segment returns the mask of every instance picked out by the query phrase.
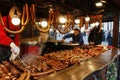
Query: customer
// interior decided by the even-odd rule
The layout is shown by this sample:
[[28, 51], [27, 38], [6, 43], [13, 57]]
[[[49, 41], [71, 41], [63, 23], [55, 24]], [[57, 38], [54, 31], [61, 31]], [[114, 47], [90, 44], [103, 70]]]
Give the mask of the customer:
[[[10, 60], [8, 59], [13, 60], [19, 55], [20, 52], [20, 48], [18, 47], [19, 45], [19, 34], [15, 34], [9, 33], [5, 30], [3, 25], [2, 24], [1, 22], [0, 25], [0, 62], [4, 60]], [[11, 23], [11, 19], [13, 16], [15, 9], [17, 9], [16, 7], [12, 7], [9, 12], [9, 15], [8, 16], [4, 16], [3, 19], [1, 16], [0, 20], [1, 18], [0, 22], [3, 21], [5, 26], [6, 27], [10, 29], [11, 30], [18, 30], [18, 26], [16, 26]], [[22, 14], [17, 10], [17, 14], [20, 14], [17, 16], [19, 16]]]
[[107, 38], [108, 42], [108, 46], [112, 46], [112, 31], [109, 31], [108, 34]]
[[100, 26], [100, 25], [96, 26], [90, 31], [90, 33], [88, 37], [88, 41], [90, 45], [97, 45], [101, 44], [101, 43], [103, 39], [103, 31]]
[[70, 37], [72, 38], [72, 43], [75, 43], [84, 44], [83, 40], [83, 36], [80, 31], [79, 29], [74, 29], [74, 33], [68, 34], [63, 37], [62, 41], [63, 41], [67, 38], [71, 38]]

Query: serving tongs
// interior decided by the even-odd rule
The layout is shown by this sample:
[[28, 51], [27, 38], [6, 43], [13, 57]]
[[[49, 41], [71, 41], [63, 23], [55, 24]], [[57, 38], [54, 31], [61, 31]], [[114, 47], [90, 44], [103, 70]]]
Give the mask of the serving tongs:
[[28, 65], [19, 57], [21, 56], [17, 56], [17, 60], [18, 58], [23, 65], [23, 67], [24, 65], [26, 69], [27, 67], [27, 70], [30, 70], [30, 66], [29, 68]]
[[[23, 64], [23, 66], [25, 66], [25, 67], [27, 71], [24, 72], [23, 74], [26, 74], [24, 78], [25, 78], [25, 80], [30, 80], [30, 76], [31, 76], [31, 70], [30, 70], [30, 67], [28, 67], [28, 65], [21, 59], [20, 56], [17, 56], [17, 59], [19, 59], [20, 62]], [[23, 79], [23, 76], [22, 76], [22, 79]], [[22, 75], [22, 74], [21, 75]], [[21, 79], [20, 80], [21, 80]]]

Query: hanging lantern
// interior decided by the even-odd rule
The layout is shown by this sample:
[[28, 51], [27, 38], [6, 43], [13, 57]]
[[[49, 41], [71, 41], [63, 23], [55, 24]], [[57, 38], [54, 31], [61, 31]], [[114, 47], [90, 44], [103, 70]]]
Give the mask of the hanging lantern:
[[67, 21], [65, 17], [60, 17], [59, 20], [59, 22], [63, 24]]
[[12, 17], [12, 24], [17, 26], [18, 25], [20, 24], [20, 20], [17, 16], [14, 15], [13, 19]]
[[94, 4], [98, 7], [100, 7], [104, 5], [100, 2], [98, 2]]
[[88, 17], [85, 17], [85, 21], [89, 22], [90, 21], [90, 17], [86, 16]]
[[80, 20], [79, 19], [75, 19], [75, 23], [78, 24], [80, 23]]
[[[67, 20], [63, 19], [64, 23], [64, 27], [60, 26], [62, 27], [58, 26], [55, 28], [62, 34], [64, 34], [70, 31], [71, 25], [71, 21], [72, 17], [68, 12], [65, 18], [67, 18], [65, 19]], [[61, 23], [57, 24], [60, 25], [61, 25]], [[63, 23], [62, 22], [62, 24], [63, 24]]]
[[46, 20], [42, 20], [44, 21], [40, 21], [42, 22], [40, 23], [42, 27], [47, 27], [48, 24]]
[[15, 8], [14, 14], [12, 18], [12, 24], [17, 26], [18, 25], [20, 24], [20, 19], [17, 14], [17, 10]]

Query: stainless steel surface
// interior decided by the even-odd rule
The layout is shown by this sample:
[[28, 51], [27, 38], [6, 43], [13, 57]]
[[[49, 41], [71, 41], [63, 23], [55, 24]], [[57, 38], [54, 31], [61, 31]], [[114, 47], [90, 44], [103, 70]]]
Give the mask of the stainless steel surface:
[[94, 72], [102, 69], [110, 63], [118, 56], [120, 51], [119, 50], [118, 48], [113, 48], [115, 49], [109, 50], [98, 56], [82, 62], [80, 64], [71, 66], [72, 67], [67, 68], [57, 72], [55, 72], [45, 77], [38, 79], [41, 80], [84, 80], [86, 77]]

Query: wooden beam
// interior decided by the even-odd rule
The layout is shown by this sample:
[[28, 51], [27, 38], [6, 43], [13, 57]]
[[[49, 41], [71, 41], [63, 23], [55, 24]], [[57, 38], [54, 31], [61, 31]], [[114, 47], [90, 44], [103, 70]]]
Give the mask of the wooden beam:
[[112, 42], [113, 40], [113, 45], [114, 47], [118, 47], [118, 40], [119, 36], [118, 38], [119, 34], [119, 15], [120, 17], [119, 13], [119, 9], [116, 8], [112, 11], [114, 11], [114, 15], [113, 24], [113, 38]]

